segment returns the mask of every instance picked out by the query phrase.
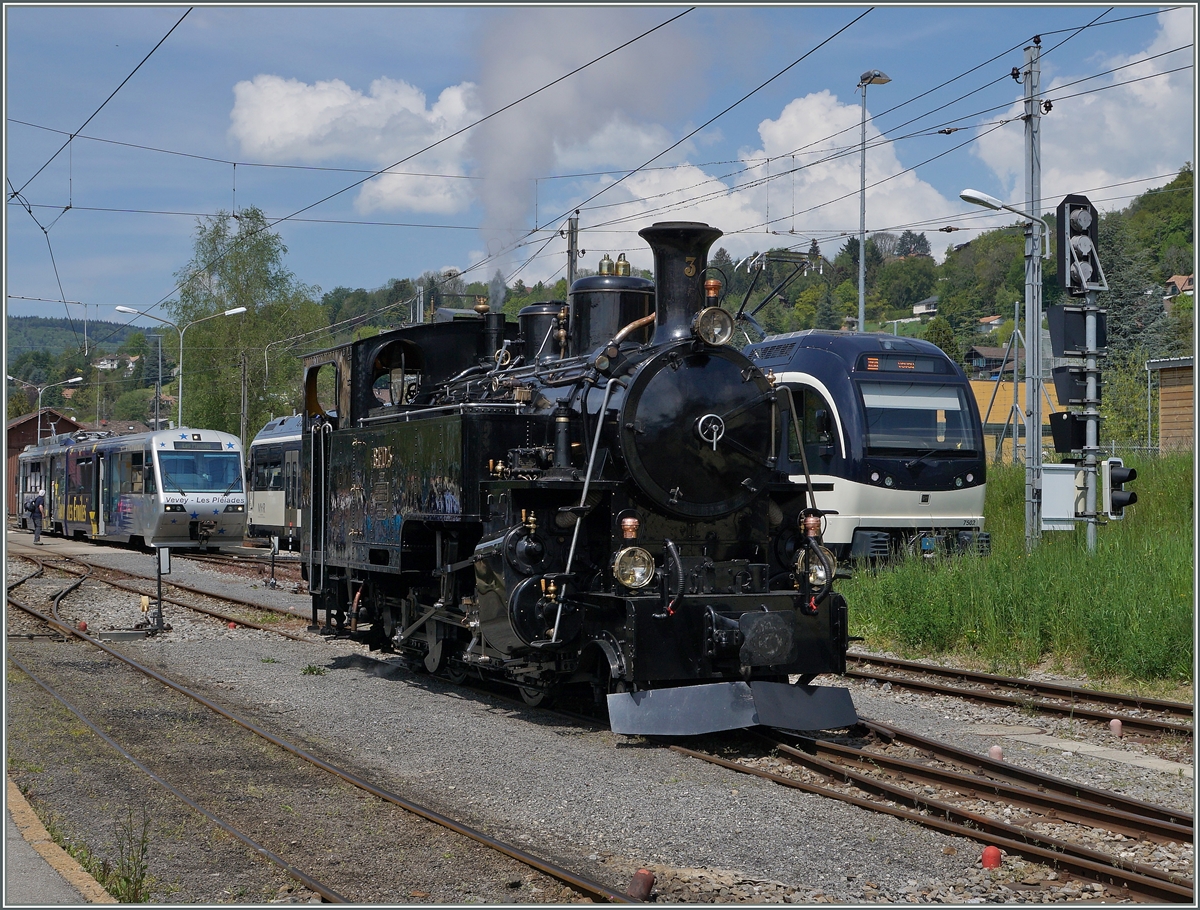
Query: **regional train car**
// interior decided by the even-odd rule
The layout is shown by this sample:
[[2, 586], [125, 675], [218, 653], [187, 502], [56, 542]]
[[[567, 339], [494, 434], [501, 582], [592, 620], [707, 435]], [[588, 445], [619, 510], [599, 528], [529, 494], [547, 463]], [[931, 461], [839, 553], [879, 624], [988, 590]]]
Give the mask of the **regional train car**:
[[655, 257], [655, 281], [631, 276], [622, 256], [572, 285], [569, 300], [527, 305], [514, 325], [483, 303], [438, 322], [407, 326], [304, 357], [303, 564], [312, 597], [313, 622], [331, 633], [350, 635], [456, 681], [474, 674], [510, 684], [532, 705], [571, 689], [593, 694], [617, 733], [684, 735], [763, 724], [797, 730], [832, 729], [858, 723], [847, 689], [811, 684], [818, 675], [844, 673], [848, 634], [846, 599], [834, 591], [836, 560], [822, 542], [820, 498], [779, 470], [788, 430], [784, 401], [771, 376], [732, 345], [733, 317], [719, 305], [723, 284], [707, 266], [707, 250], [722, 232], [705, 224], [671, 221], [641, 230]]
[[122, 436], [89, 432], [62, 434], [26, 448], [18, 457], [20, 490], [32, 492], [46, 490], [45, 532], [66, 537], [156, 547], [190, 548], [240, 545], [245, 529], [245, 488], [241, 446], [237, 437], [222, 432], [185, 428]]
[[942, 350], [927, 341], [884, 334], [812, 330], [768, 337], [743, 349], [748, 359], [791, 391], [795, 419], [803, 429], [791, 436], [784, 469], [794, 482], [804, 485], [808, 474], [826, 512], [825, 545], [842, 559], [885, 559], [904, 553], [925, 555], [972, 550], [988, 553], [990, 541], [984, 529], [986, 458], [980, 414], [965, 374]]
[[297, 415], [270, 420], [250, 443], [246, 473], [248, 485], [247, 500], [247, 538], [277, 538], [281, 549], [294, 550], [299, 546], [300, 529], [303, 525], [303, 512], [300, 506], [300, 459], [303, 435], [303, 416]]

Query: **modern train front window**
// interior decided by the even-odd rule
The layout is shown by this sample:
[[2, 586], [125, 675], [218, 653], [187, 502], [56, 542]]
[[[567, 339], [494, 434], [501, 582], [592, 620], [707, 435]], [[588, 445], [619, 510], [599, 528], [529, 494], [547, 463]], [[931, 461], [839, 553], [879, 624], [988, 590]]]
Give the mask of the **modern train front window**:
[[157, 453], [159, 465], [159, 473], [164, 492], [203, 492], [222, 493], [243, 492], [240, 456], [235, 453], [184, 451], [161, 451]]
[[887, 452], [925, 452], [975, 454], [980, 447], [972, 423], [964, 386], [938, 383], [900, 383], [858, 382], [866, 413], [868, 450], [876, 454]]

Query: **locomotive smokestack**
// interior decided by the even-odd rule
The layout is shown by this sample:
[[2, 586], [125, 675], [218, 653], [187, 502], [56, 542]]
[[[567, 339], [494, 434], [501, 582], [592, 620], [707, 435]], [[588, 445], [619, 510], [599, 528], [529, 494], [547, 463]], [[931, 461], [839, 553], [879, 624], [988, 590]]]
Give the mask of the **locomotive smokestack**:
[[704, 278], [708, 248], [723, 234], [720, 230], [698, 222], [667, 222], [655, 224], [638, 232], [651, 247], [655, 256], [656, 312], [655, 333], [651, 343], [658, 344], [690, 337], [693, 317], [704, 305]]

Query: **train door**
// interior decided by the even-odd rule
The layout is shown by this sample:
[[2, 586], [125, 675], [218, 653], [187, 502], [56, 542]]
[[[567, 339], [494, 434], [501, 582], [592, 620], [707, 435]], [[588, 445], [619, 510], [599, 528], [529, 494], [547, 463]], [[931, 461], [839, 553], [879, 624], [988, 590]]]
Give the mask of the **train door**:
[[49, 456], [49, 482], [46, 486], [47, 494], [47, 513], [51, 518], [55, 529], [60, 533], [65, 533], [66, 509], [68, 484], [67, 483], [67, 453], [59, 453]]
[[299, 505], [300, 497], [300, 452], [298, 448], [288, 448], [284, 453], [284, 523], [288, 531], [288, 536], [293, 537], [300, 525]]
[[115, 498], [115, 494], [109, 489], [110, 485], [109, 479], [115, 476], [112, 453], [103, 453], [97, 452], [95, 457], [96, 469], [96, 495], [93, 501], [96, 503], [93, 515], [93, 535], [101, 537], [105, 535], [109, 521], [110, 497]]
[[96, 512], [95, 486], [97, 473], [94, 453], [74, 453], [69, 459], [67, 504], [65, 520], [65, 533], [69, 536], [82, 536], [92, 533]]

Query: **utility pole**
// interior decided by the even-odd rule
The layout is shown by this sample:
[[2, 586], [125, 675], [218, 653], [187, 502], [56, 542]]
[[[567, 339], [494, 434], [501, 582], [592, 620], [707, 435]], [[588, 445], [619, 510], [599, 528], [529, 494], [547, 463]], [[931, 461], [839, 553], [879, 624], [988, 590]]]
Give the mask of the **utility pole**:
[[1049, 241], [1036, 222], [1040, 220], [1040, 120], [1041, 112], [1039, 96], [1040, 70], [1040, 37], [1035, 36], [1033, 44], [1025, 48], [1024, 89], [1026, 214], [1028, 219], [1026, 226], [1025, 276], [1026, 328], [1026, 444], [1025, 514], [1026, 548], [1029, 552], [1039, 543], [1041, 534], [1042, 449], [1041, 372], [1042, 272], [1040, 243]]
[[156, 432], [161, 429], [160, 420], [161, 378], [162, 365], [161, 346], [161, 335], [154, 335], [157, 345], [157, 368], [155, 382], [154, 428]]
[[241, 402], [240, 439], [244, 452], [246, 448], [248, 393], [247, 359], [246, 355], [243, 351], [241, 358]]
[[568, 293], [576, 278], [577, 270], [577, 262], [579, 257], [578, 242], [578, 232], [579, 212], [577, 209], [569, 219], [567, 232], [568, 250], [567, 281]]

